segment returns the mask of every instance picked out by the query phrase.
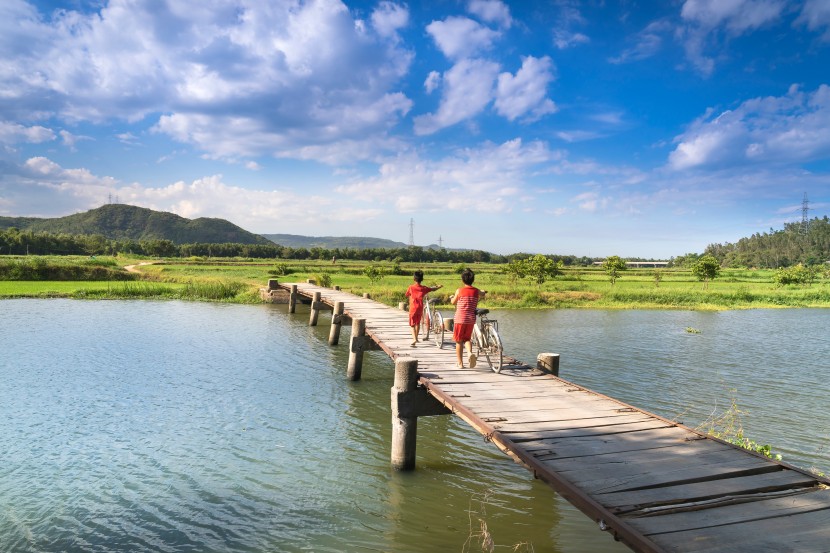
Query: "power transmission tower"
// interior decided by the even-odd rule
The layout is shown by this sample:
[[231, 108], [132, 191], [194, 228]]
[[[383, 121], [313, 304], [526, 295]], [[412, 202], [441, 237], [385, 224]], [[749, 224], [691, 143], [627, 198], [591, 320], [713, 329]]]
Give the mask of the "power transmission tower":
[[410, 221], [409, 228], [410, 226], [409, 239], [409, 244], [410, 246], [414, 246], [414, 219], [411, 218]]
[[439, 235], [438, 243], [439, 247], [439, 248], [443, 248], [443, 240], [441, 235]]
[[809, 207], [809, 203], [807, 193], [805, 192], [803, 197], [802, 208], [802, 221], [801, 228], [802, 234], [806, 235], [808, 230], [809, 221], [808, 217]]

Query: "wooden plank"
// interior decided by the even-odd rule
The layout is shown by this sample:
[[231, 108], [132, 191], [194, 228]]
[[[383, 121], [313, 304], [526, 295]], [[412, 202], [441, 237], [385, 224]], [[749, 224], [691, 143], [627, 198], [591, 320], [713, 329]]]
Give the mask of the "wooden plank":
[[591, 494], [609, 493], [679, 485], [680, 484], [724, 479], [730, 476], [742, 476], [763, 471], [776, 472], [780, 468], [762, 459], [733, 450], [723, 450], [701, 455], [699, 461], [683, 456], [655, 461], [649, 461], [649, 454], [640, 454], [640, 460], [618, 465], [612, 473], [606, 464], [595, 466], [586, 458], [583, 470], [558, 471], [556, 461], [549, 461], [544, 464]]
[[525, 442], [535, 441], [540, 439], [557, 438], [573, 438], [590, 437], [596, 439], [612, 439], [617, 438], [619, 434], [626, 434], [674, 426], [657, 419], [651, 418], [643, 421], [619, 424], [611, 424], [599, 426], [574, 427], [558, 429], [532, 430], [508, 432], [501, 432], [512, 441], [520, 445]]
[[597, 494], [596, 499], [620, 515], [651, 508], [703, 501], [744, 494], [757, 494], [812, 486], [816, 484], [815, 479], [796, 471], [783, 470], [775, 472], [724, 479], [667, 486], [642, 490]]
[[667, 428], [638, 432], [636, 436], [629, 436], [628, 440], [611, 439], [600, 441], [590, 438], [556, 439], [540, 440], [523, 444], [523, 449], [531, 453], [540, 460], [591, 456], [605, 454], [640, 451], [675, 445], [684, 442], [686, 438], [698, 439], [697, 435], [678, 427]]
[[824, 509], [785, 516], [744, 522], [739, 525], [734, 524], [723, 526], [654, 535], [650, 538], [667, 551], [680, 553], [830, 553], [830, 509]]
[[[724, 533], [741, 531], [734, 526], [739, 523], [767, 520], [783, 517], [792, 517], [796, 515], [823, 510], [830, 516], [830, 490], [821, 489], [796, 496], [744, 503], [700, 510], [663, 515], [628, 519], [628, 523], [645, 535], [650, 536], [668, 532], [679, 532], [711, 528], [722, 528]], [[830, 548], [830, 542], [826, 545]]]

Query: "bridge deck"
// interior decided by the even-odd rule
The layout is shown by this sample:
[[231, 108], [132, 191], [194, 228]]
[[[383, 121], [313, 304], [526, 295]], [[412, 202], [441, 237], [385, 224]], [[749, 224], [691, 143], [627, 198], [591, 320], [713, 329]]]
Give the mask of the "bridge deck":
[[485, 367], [457, 369], [451, 335], [442, 350], [429, 341], [412, 348], [407, 313], [355, 295], [300, 283], [297, 292], [308, 298], [318, 291], [327, 305], [343, 300], [347, 317], [366, 320], [366, 332], [392, 359], [417, 358], [420, 383], [429, 393], [521, 464], [636, 552], [750, 552], [767, 551], [830, 552], [830, 481], [797, 468], [777, 462], [707, 436], [686, 427], [524, 365], [514, 364], [497, 374]]

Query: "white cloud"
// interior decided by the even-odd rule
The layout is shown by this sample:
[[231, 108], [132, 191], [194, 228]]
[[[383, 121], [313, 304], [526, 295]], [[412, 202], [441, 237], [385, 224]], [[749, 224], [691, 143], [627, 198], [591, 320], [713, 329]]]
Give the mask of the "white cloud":
[[676, 138], [677, 148], [669, 155], [669, 167], [676, 170], [700, 167], [742, 166], [748, 163], [756, 164], [798, 164], [822, 158], [830, 148], [830, 85], [820, 85], [813, 93], [805, 93], [793, 85], [785, 96], [757, 98], [749, 100], [732, 110], [725, 111], [715, 116], [712, 110], [694, 122], [684, 134]]
[[498, 73], [499, 67], [496, 63], [479, 59], [465, 60], [459, 62], [443, 75], [443, 95], [437, 112], [416, 117], [414, 121], [416, 134], [423, 135], [431, 134], [441, 129], [455, 124], [478, 114], [488, 105], [493, 98], [495, 81]]
[[558, 29], [554, 31], [554, 44], [559, 49], [565, 49], [581, 44], [586, 44], [590, 42], [590, 38], [586, 35], [580, 32], [574, 32], [563, 29]]
[[120, 202], [178, 214], [186, 218], [207, 217], [224, 218], [248, 230], [256, 232], [272, 232], [276, 221], [283, 227], [306, 228], [310, 221], [328, 220], [334, 218], [341, 221], [362, 221], [380, 215], [382, 211], [361, 201], [349, 209], [334, 210], [335, 205], [343, 205], [348, 198], [339, 198], [333, 193], [303, 193], [281, 188], [263, 190], [243, 187], [226, 183], [222, 175], [213, 175], [195, 179], [190, 182], [180, 181], [157, 187], [148, 187], [138, 183], [124, 183], [110, 177], [96, 175], [84, 168], [67, 169], [45, 157], [33, 157], [17, 168], [15, 177], [0, 174], [0, 190], [4, 191], [0, 212], [20, 216], [55, 217], [100, 206], [112, 195], [117, 195]]
[[450, 17], [442, 21], [434, 21], [426, 27], [427, 32], [433, 39], [438, 47], [446, 57], [452, 60], [458, 60], [474, 56], [491, 48], [493, 43], [502, 34], [465, 17]]
[[382, 164], [376, 177], [356, 181], [338, 188], [339, 192], [360, 197], [373, 197], [386, 200], [400, 212], [452, 210], [457, 211], [498, 212], [511, 211], [516, 196], [521, 190], [526, 180], [536, 167], [558, 159], [559, 154], [550, 151], [544, 143], [538, 142], [524, 143], [519, 138], [499, 145], [488, 143], [476, 148], [461, 149], [451, 155], [439, 160], [423, 159], [415, 155], [403, 156], [388, 160]]
[[19, 124], [6, 121], [0, 121], [0, 144], [13, 145], [19, 143], [38, 143], [47, 142], [55, 139], [56, 135], [52, 130], [41, 126], [33, 126], [27, 127]]
[[505, 29], [510, 28], [512, 23], [509, 7], [504, 3], [499, 0], [471, 0], [468, 4], [468, 11], [488, 23], [494, 23]]
[[808, 28], [813, 31], [818, 31], [824, 28], [824, 33], [822, 37], [823, 41], [830, 41], [830, 3], [825, 0], [806, 0], [803, 6], [800, 14], [796, 21], [799, 24], [806, 24]]
[[382, 1], [373, 12], [371, 16], [372, 24], [378, 34], [384, 37], [397, 38], [397, 34], [398, 30], [406, 27], [409, 21], [409, 12], [406, 6], [399, 5], [389, 1]]
[[785, 0], [686, 0], [681, 10], [681, 18], [687, 23], [686, 27], [679, 30], [679, 35], [683, 41], [687, 57], [701, 74], [708, 76], [714, 71], [715, 59], [707, 52], [717, 44], [719, 34], [723, 32], [730, 36], [738, 36], [750, 31], [779, 22], [786, 5]]
[[610, 58], [609, 62], [615, 64], [620, 64], [644, 60], [652, 57], [660, 51], [663, 45], [663, 35], [669, 33], [672, 29], [671, 24], [666, 21], [655, 21], [648, 25], [634, 37], [634, 45], [624, 50], [617, 56]]
[[554, 113], [557, 109], [554, 103], [546, 97], [548, 84], [554, 79], [552, 68], [553, 64], [549, 57], [537, 58], [530, 56], [523, 58], [522, 66], [515, 76], [509, 73], [499, 74], [495, 104], [496, 111], [511, 121], [523, 116], [528, 120], [537, 120], [547, 114]]
[[[198, 4], [176, 1], [155, 5], [112, 0], [97, 12], [54, 11], [50, 20], [41, 20], [33, 9], [16, 0], [2, 3], [0, 29], [21, 40], [9, 40], [0, 32], [0, 79], [4, 101], [0, 113], [20, 113], [10, 119], [58, 117], [73, 121], [99, 122], [114, 119], [136, 122], [161, 112], [166, 116], [155, 128], [166, 133], [172, 117], [178, 120], [173, 136], [202, 148], [211, 157], [276, 153], [283, 147], [331, 145], [358, 135], [381, 137], [411, 108], [411, 102], [397, 89], [414, 55], [390, 38], [409, 20], [404, 6], [382, 1], [373, 14], [373, 35], [358, 23], [340, 0], [311, 0], [307, 2], [257, 2], [246, 0], [214, 0]], [[250, 140], [243, 134], [235, 135], [236, 146], [220, 139], [228, 120], [257, 130]], [[219, 137], [220, 145], [214, 149], [211, 137]], [[28, 108], [38, 104], [40, 113]]]
[[737, 35], [754, 28], [758, 28], [778, 19], [786, 6], [786, 2], [782, 0], [686, 0], [681, 10], [681, 17], [685, 20], [696, 24], [704, 28], [710, 29], [723, 26], [732, 33]]
[[430, 94], [436, 89], [440, 86], [441, 78], [441, 74], [436, 71], [431, 71], [424, 82], [424, 86], [427, 93]]

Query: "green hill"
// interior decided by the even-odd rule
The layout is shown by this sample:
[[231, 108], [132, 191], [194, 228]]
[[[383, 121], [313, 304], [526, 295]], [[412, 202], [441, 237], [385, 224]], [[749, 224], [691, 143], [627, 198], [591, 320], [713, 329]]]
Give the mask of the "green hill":
[[320, 237], [307, 236], [288, 234], [261, 234], [266, 238], [282, 246], [294, 248], [312, 248], [317, 247], [325, 249], [344, 249], [348, 248], [359, 249], [378, 249], [407, 248], [406, 244], [385, 239], [365, 237], [334, 237], [330, 236]]
[[212, 243], [262, 244], [271, 244], [270, 240], [256, 234], [251, 233], [223, 219], [207, 218], [187, 219], [172, 213], [155, 211], [150, 209], [122, 204], [110, 204], [85, 212], [57, 218], [0, 217], [0, 229], [15, 227], [21, 230], [59, 234], [101, 235], [112, 240], [169, 240], [177, 244]]

